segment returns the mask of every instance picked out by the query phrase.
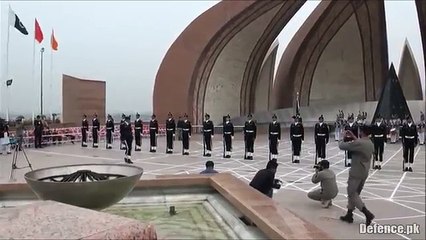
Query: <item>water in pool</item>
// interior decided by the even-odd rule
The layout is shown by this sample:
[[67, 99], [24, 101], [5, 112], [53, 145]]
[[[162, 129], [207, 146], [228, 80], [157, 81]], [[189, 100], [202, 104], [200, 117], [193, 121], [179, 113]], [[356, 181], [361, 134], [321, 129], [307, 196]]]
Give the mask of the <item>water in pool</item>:
[[[181, 203], [168, 205], [164, 204], [155, 205], [135, 204], [118, 204], [104, 210], [104, 212], [135, 219], [145, 223], [150, 223], [154, 225], [157, 232], [158, 237], [164, 239], [230, 239], [232, 238], [224, 228], [223, 223], [219, 223], [215, 218], [203, 204], [203, 202], [197, 203]], [[175, 206], [176, 211], [176, 215], [170, 215], [169, 210], [169, 206]]]

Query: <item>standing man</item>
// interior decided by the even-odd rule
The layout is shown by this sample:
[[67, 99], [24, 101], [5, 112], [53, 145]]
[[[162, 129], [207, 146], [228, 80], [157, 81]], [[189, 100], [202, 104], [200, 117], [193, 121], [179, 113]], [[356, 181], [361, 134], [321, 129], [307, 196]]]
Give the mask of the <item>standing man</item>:
[[166, 153], [168, 154], [172, 154], [173, 152], [173, 141], [175, 136], [176, 126], [175, 121], [171, 112], [168, 113], [168, 118], [166, 121], [166, 142], [167, 140]]
[[92, 132], [93, 144], [93, 148], [98, 148], [98, 141], [99, 139], [98, 132], [100, 128], [100, 124], [97, 118], [97, 114], [94, 114], [94, 117], [92, 121]]
[[204, 150], [204, 156], [208, 156], [209, 157], [211, 156], [212, 144], [212, 138], [214, 138], [214, 125], [212, 121], [210, 119], [210, 115], [206, 113], [205, 116], [205, 120], [203, 123], [203, 135], [205, 147]]
[[226, 117], [226, 119], [223, 128], [223, 135], [225, 147], [225, 158], [231, 158], [232, 144], [232, 140], [234, 137], [234, 127], [232, 123], [231, 121], [230, 123], [230, 117], [229, 113]]
[[87, 119], [87, 117], [84, 113], [83, 117], [81, 130], [82, 136], [82, 147], [87, 147], [87, 133], [89, 130], [89, 125]]
[[[322, 114], [319, 118], [319, 122], [315, 125], [314, 135], [316, 147], [316, 153], [317, 157], [321, 160], [325, 160], [326, 156], [326, 144], [328, 144], [329, 140], [329, 130], [328, 126], [325, 122], [324, 124], [324, 118]], [[315, 161], [317, 161], [316, 158]]]
[[40, 115], [37, 115], [36, 119], [34, 122], [34, 134], [35, 140], [34, 138], [35, 148], [42, 148], [42, 135], [44, 128], [43, 122], [42, 121]]
[[114, 121], [111, 115], [108, 114], [107, 119], [108, 117], [106, 124], [106, 140], [107, 144], [106, 145], [106, 149], [112, 149], [112, 137], [114, 130]]
[[182, 146], [183, 144], [182, 153], [184, 155], [189, 155], [189, 141], [191, 137], [192, 132], [192, 128], [191, 123], [187, 118], [188, 118], [188, 116], [185, 112], [184, 116], [184, 120], [182, 122]]
[[342, 123], [341, 114], [339, 110], [339, 114], [337, 116], [335, 123], [335, 141], [339, 141], [340, 139], [340, 134], [342, 126]]
[[123, 130], [125, 125], [125, 120], [126, 116], [123, 112], [122, 117], [122, 118], [120, 122], [120, 149], [122, 150], [126, 150], [126, 146], [124, 142], [125, 142], [124, 134]]
[[272, 117], [272, 121], [269, 125], [269, 143], [270, 159], [274, 159], [277, 160], [278, 156], [278, 146], [279, 142], [281, 139], [281, 130], [280, 123], [277, 122], [277, 116], [274, 114]]
[[158, 123], [156, 119], [156, 115], [154, 114], [153, 114], [149, 125], [150, 131], [149, 129], [150, 135], [150, 152], [156, 152], [157, 141], [157, 137], [159, 130]]
[[[359, 128], [358, 124], [354, 122], [354, 119], [352, 115], [350, 116], [349, 116], [347, 125], [345, 127], [345, 131], [351, 131], [354, 135], [358, 137], [359, 136], [358, 132], [358, 128]], [[345, 166], [349, 167], [351, 166], [352, 156], [352, 152], [348, 151], [347, 153], [346, 151], [347, 157], [347, 165]]]
[[173, 115], [170, 111], [168, 115], [168, 117], [166, 121], [166, 146], [166, 153], [168, 154], [172, 154], [173, 152], [173, 141], [175, 136], [176, 130], [176, 125], [174, 117], [173, 119]]
[[294, 160], [292, 161], [295, 163], [300, 163], [300, 159], [301, 145], [304, 140], [304, 128], [302, 122], [301, 122], [299, 117], [293, 115], [294, 123], [291, 124], [290, 129], [290, 138], [292, 142], [292, 148]]
[[135, 151], [141, 151], [141, 138], [143, 126], [142, 120], [140, 119], [140, 115], [138, 112], [136, 115], [136, 119], [134, 123], [135, 141]]
[[125, 153], [125, 159], [124, 157], [125, 162], [130, 164], [134, 163], [131, 160], [131, 154], [133, 138], [132, 129], [130, 119], [131, 119], [130, 114], [129, 116], [125, 116], [125, 117], [122, 129], [122, 135], [124, 140], [123, 144], [124, 144], [126, 148]]
[[0, 118], [0, 154], [2, 154], [5, 150], [7, 154], [11, 154], [10, 147], [10, 142], [9, 137], [10, 137], [9, 133], [9, 129], [8, 122]]
[[408, 171], [412, 172], [412, 166], [414, 159], [414, 150], [418, 143], [418, 135], [417, 131], [416, 126], [412, 121], [411, 117], [407, 117], [407, 124], [404, 125], [401, 132], [403, 147], [403, 153], [404, 163], [405, 169], [404, 167], [403, 171]]
[[257, 128], [255, 123], [252, 119], [252, 114], [248, 114], [248, 118], [245, 124], [243, 131], [244, 131], [245, 149], [246, 153], [245, 155], [245, 159], [249, 160], [253, 160], [254, 146], [254, 142], [256, 138]]
[[383, 118], [379, 115], [376, 119], [376, 123], [371, 126], [372, 136], [373, 134], [374, 152], [374, 169], [378, 169], [381, 170], [381, 164], [383, 160], [383, 156], [384, 146], [387, 140], [387, 132], [385, 124], [383, 122]]
[[367, 209], [360, 196], [362, 190], [369, 173], [369, 169], [371, 164], [371, 157], [374, 147], [368, 136], [369, 132], [365, 126], [361, 126], [359, 134], [360, 138], [358, 138], [350, 131], [345, 131], [344, 141], [339, 141], [339, 149], [352, 152], [353, 159], [351, 169], [350, 167], [349, 173], [347, 190], [348, 200], [347, 211], [346, 215], [340, 217], [341, 220], [349, 223], [353, 223], [353, 211], [357, 208], [365, 215], [366, 221], [366, 226], [370, 225], [375, 216]]

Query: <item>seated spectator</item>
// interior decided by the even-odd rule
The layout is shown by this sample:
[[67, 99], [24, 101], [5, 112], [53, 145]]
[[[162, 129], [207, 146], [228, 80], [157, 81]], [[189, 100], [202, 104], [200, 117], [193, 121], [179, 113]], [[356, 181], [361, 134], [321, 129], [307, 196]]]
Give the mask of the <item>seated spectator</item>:
[[199, 173], [202, 174], [210, 174], [219, 173], [215, 170], [214, 169], [214, 162], [212, 161], [207, 161], [205, 165], [206, 167], [206, 169]]

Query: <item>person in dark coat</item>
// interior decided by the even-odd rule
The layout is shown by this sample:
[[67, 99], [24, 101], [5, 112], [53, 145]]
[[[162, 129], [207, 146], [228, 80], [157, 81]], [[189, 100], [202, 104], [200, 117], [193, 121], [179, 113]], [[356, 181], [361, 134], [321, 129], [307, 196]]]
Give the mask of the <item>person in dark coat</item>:
[[225, 144], [225, 158], [231, 158], [232, 146], [232, 140], [234, 137], [234, 127], [231, 121], [230, 120], [230, 116], [229, 113], [226, 117], [225, 122], [223, 128], [223, 136]]
[[184, 120], [182, 122], [182, 137], [183, 151], [183, 155], [189, 155], [189, 145], [192, 132], [192, 128], [191, 123], [188, 119], [188, 116], [185, 112], [184, 116]]
[[304, 128], [300, 117], [296, 116], [293, 116], [294, 121], [295, 122], [291, 124], [290, 129], [290, 138], [292, 142], [292, 149], [294, 158], [293, 162], [296, 163], [300, 163], [300, 159], [301, 147], [302, 143], [304, 140]]
[[274, 114], [272, 117], [272, 121], [269, 125], [269, 150], [271, 155], [271, 159], [277, 159], [278, 157], [278, 146], [279, 142], [281, 139], [281, 129], [280, 124], [281, 123], [277, 122], [277, 116]]
[[262, 193], [271, 198], [272, 198], [273, 192], [273, 188], [278, 189], [281, 187], [279, 179], [275, 179], [275, 175], [277, 170], [278, 164], [276, 160], [270, 160], [272, 161], [268, 161], [266, 168], [258, 171], [252, 180], [249, 185], [257, 190]]
[[371, 126], [372, 135], [372, 139], [374, 144], [374, 169], [382, 170], [381, 169], [381, 165], [383, 161], [384, 144], [387, 142], [387, 130], [386, 126], [383, 122], [383, 118], [380, 116], [378, 116], [375, 123]]
[[412, 172], [412, 166], [414, 159], [414, 154], [416, 145], [417, 147], [418, 141], [418, 135], [417, 128], [416, 124], [414, 124], [411, 118], [407, 116], [407, 122], [403, 127], [401, 132], [403, 147], [403, 152], [404, 164], [405, 166], [404, 171], [407, 171]]
[[322, 114], [319, 118], [319, 122], [315, 124], [314, 135], [316, 147], [316, 151], [317, 157], [321, 160], [325, 160], [326, 156], [326, 145], [328, 144], [329, 140], [329, 129], [328, 124], [324, 122], [324, 118]]
[[87, 115], [84, 114], [83, 116], [82, 123], [81, 131], [82, 135], [82, 147], [87, 147], [87, 133], [89, 130], [89, 124], [87, 119]]
[[100, 127], [100, 123], [98, 119], [97, 118], [97, 114], [94, 114], [94, 116], [92, 122], [92, 132], [93, 144], [93, 148], [98, 148], [99, 134]]
[[124, 143], [126, 148], [125, 153], [125, 159], [124, 159], [126, 163], [132, 164], [131, 157], [132, 146], [133, 138], [132, 128], [130, 120], [131, 119], [130, 115], [125, 117], [125, 120], [123, 124], [122, 130], [122, 134], [124, 141]]
[[156, 116], [157, 115], [153, 114], [149, 125], [150, 141], [150, 152], [156, 152], [157, 142], [157, 138], [159, 131], [158, 121], [156, 120]]
[[257, 130], [256, 124], [252, 119], [252, 114], [248, 114], [247, 119], [247, 121], [245, 123], [243, 131], [244, 131], [245, 151], [246, 151], [245, 158], [245, 159], [249, 160], [253, 160], [254, 146], [254, 142], [256, 138]]
[[168, 113], [168, 118], [166, 121], [166, 143], [167, 141], [166, 152], [168, 154], [172, 154], [173, 152], [173, 141], [175, 136], [176, 126], [175, 121], [171, 112]]
[[112, 149], [112, 138], [114, 130], [114, 121], [111, 115], [108, 114], [107, 119], [108, 117], [106, 124], [106, 149]]

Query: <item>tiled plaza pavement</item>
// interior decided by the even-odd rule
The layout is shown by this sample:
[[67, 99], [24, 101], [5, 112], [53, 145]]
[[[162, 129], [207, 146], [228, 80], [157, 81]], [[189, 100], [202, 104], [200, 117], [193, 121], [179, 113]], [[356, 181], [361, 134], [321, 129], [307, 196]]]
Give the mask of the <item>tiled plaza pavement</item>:
[[[367, 206], [376, 216], [375, 222], [382, 225], [387, 224], [401, 224], [406, 225], [416, 223], [420, 225], [420, 234], [413, 235], [393, 234], [382, 235], [378, 234], [359, 234], [359, 223], [364, 221], [362, 214], [357, 210], [354, 224], [341, 223], [337, 218], [345, 212], [346, 200], [346, 182], [349, 169], [344, 167], [344, 153], [338, 149], [336, 142], [330, 141], [327, 147], [327, 158], [332, 164], [332, 168], [336, 174], [340, 192], [337, 198], [333, 201], [334, 206], [329, 209], [321, 208], [320, 203], [311, 201], [307, 198], [306, 193], [318, 186], [311, 183], [311, 177], [313, 173], [314, 148], [310, 135], [302, 145], [302, 158], [300, 164], [291, 164], [291, 146], [288, 141], [282, 141], [279, 146], [280, 152], [279, 160], [280, 165], [276, 177], [284, 181], [283, 187], [275, 193], [274, 198], [277, 202], [328, 232], [337, 239], [425, 239], [425, 146], [416, 147], [414, 172], [401, 172], [402, 154], [401, 144], [388, 144], [385, 148], [383, 170], [371, 170], [369, 178], [361, 195]], [[214, 143], [213, 157], [209, 158], [202, 157], [202, 140], [200, 136], [194, 136], [191, 140], [191, 153], [188, 157], [180, 155], [181, 143], [175, 141], [175, 152], [172, 156], [165, 154], [165, 137], [159, 137], [157, 153], [148, 153], [148, 139], [143, 139], [143, 152], [133, 153], [133, 160], [136, 165], [143, 167], [145, 171], [142, 178], [150, 178], [156, 175], [167, 174], [180, 174], [197, 173], [203, 170], [205, 161], [214, 159], [216, 171], [229, 172], [242, 179], [249, 182], [257, 171], [265, 167], [268, 159], [267, 136], [261, 135], [256, 139], [254, 160], [243, 160], [244, 149], [242, 139], [237, 136], [234, 142], [233, 157], [229, 159], [222, 159], [222, 141], [216, 137]], [[117, 142], [112, 150], [105, 150], [103, 141], [100, 149], [81, 148], [79, 143], [47, 147], [40, 150], [26, 149], [29, 158], [35, 169], [51, 166], [84, 163], [123, 163], [124, 152], [118, 149]], [[0, 154], [0, 183], [9, 182], [10, 173], [11, 155], [5, 156]], [[15, 171], [13, 175], [14, 181], [24, 182], [23, 175], [28, 169], [20, 169]], [[17, 166], [25, 165], [24, 157], [20, 155]]]

